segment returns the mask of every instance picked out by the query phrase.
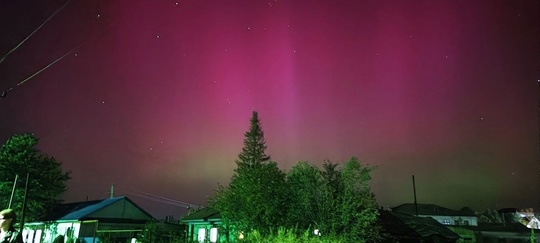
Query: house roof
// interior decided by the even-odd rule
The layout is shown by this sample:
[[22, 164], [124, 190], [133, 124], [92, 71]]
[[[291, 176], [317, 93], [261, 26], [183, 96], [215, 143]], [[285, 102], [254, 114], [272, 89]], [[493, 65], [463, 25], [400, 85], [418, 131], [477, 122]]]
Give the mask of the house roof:
[[[433, 204], [417, 204], [418, 210], [418, 215], [429, 215], [452, 216], [475, 216], [475, 212], [471, 208], [465, 207], [459, 210], [455, 210], [447, 208]], [[411, 203], [406, 203], [392, 208], [392, 211], [411, 215], [415, 215], [416, 211], [415, 204]]]
[[181, 219], [182, 222], [188, 222], [207, 221], [217, 221], [221, 220], [221, 214], [216, 210], [210, 207], [206, 207], [199, 210], [189, 214]]
[[446, 238], [446, 239], [455, 240], [459, 239], [459, 235], [449, 229], [434, 219], [429, 217], [418, 217], [406, 214], [386, 211], [380, 211], [379, 218], [384, 231], [392, 236], [397, 238], [420, 239], [429, 238], [433, 236], [438, 236]]
[[74, 220], [88, 220], [92, 219], [111, 220], [119, 219], [128, 220], [150, 220], [154, 218], [151, 215], [141, 208], [128, 198], [124, 196], [98, 200], [60, 204], [55, 207], [51, 214], [50, 214], [40, 221], [51, 221]]
[[483, 223], [479, 222], [478, 226], [460, 226], [461, 228], [465, 228], [477, 231], [488, 232], [505, 232], [524, 233], [529, 234], [531, 231], [531, 229], [520, 223], [508, 223], [504, 224], [498, 223]]

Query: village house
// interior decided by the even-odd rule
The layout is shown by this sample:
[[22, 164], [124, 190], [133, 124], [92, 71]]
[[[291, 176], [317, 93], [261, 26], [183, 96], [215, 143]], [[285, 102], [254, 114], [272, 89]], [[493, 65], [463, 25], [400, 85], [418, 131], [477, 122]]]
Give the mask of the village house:
[[[145, 225], [149, 222], [156, 222], [155, 218], [128, 198], [124, 196], [98, 200], [61, 204], [56, 207], [54, 213], [39, 221], [33, 222], [28, 222], [24, 224], [23, 237], [26, 243], [31, 243], [52, 242], [58, 239], [61, 242], [68, 242], [68, 240], [87, 243], [94, 243], [101, 242], [105, 239], [112, 239], [122, 242], [135, 242], [138, 233], [142, 231]], [[167, 224], [165, 225], [160, 225], [162, 229], [184, 233], [179, 224]]]

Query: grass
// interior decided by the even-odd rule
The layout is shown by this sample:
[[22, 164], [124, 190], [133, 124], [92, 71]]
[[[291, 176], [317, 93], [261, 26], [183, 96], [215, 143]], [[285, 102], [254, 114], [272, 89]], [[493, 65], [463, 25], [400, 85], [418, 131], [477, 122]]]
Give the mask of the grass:
[[308, 229], [304, 232], [299, 232], [294, 229], [278, 228], [277, 232], [273, 232], [269, 235], [262, 236], [258, 231], [254, 231], [250, 233], [245, 242], [254, 243], [344, 243], [345, 241], [337, 237], [327, 236], [318, 236], [312, 233]]

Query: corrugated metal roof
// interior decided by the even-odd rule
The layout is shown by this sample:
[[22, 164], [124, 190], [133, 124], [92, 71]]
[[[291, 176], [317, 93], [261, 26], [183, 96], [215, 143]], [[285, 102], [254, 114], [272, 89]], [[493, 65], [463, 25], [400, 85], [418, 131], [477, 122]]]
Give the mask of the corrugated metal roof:
[[98, 200], [80, 202], [76, 202], [57, 205], [54, 209], [51, 214], [39, 221], [48, 221], [71, 220], [80, 220], [88, 217], [94, 213], [101, 210], [105, 209], [110, 206], [116, 203], [124, 200], [128, 202], [128, 205], [132, 205], [134, 209], [142, 215], [147, 215], [149, 219], [153, 218], [151, 215], [134, 203], [128, 198], [124, 196], [119, 197], [115, 197]]
[[437, 235], [451, 240], [455, 240], [459, 239], [459, 235], [449, 229], [432, 218], [426, 217], [418, 217], [410, 215], [385, 211], [380, 211], [380, 221], [385, 231], [391, 235], [399, 237], [413, 238], [425, 239]]
[[[463, 208], [459, 210], [455, 210], [447, 208], [433, 204], [417, 204], [418, 210], [418, 215], [429, 215], [452, 216], [476, 216], [473, 210], [467, 207], [463, 207]], [[412, 203], [406, 203], [392, 208], [392, 211], [406, 214], [415, 215], [416, 211], [415, 205]]]
[[101, 200], [96, 201], [92, 201], [92, 203], [86, 202], [81, 203], [80, 207], [75, 208], [75, 210], [70, 212], [63, 216], [57, 219], [60, 220], [72, 220], [79, 219], [83, 218], [96, 211], [112, 204], [121, 200], [125, 199], [125, 197], [112, 197], [114, 198], [109, 198]]

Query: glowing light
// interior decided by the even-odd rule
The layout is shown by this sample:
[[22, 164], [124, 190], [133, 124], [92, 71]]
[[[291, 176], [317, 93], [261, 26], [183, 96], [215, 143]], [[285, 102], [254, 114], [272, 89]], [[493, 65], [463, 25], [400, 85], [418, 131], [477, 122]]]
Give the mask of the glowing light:
[[210, 231], [210, 242], [217, 242], [218, 236], [218, 229], [216, 228], [211, 228]]
[[199, 228], [198, 230], [198, 234], [197, 236], [198, 242], [204, 242], [206, 238], [206, 229], [204, 228]]

